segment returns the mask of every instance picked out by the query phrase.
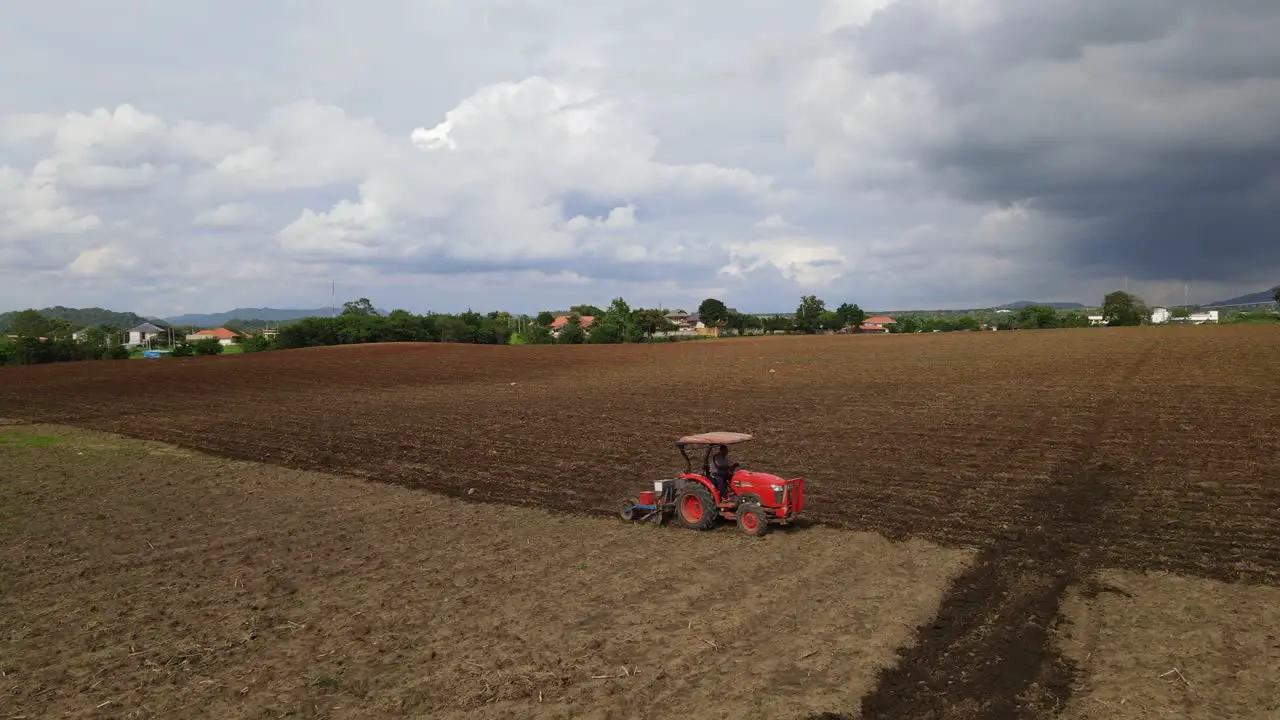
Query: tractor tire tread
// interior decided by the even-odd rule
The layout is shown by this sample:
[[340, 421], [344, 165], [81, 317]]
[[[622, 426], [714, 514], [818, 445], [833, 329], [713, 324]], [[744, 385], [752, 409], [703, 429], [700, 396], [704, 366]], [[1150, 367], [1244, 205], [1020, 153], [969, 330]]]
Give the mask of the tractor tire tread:
[[[738, 519], [737, 524], [738, 529], [744, 534], [757, 538], [765, 536], [770, 531], [769, 521], [768, 517], [762, 506], [756, 503], [744, 503], [739, 505], [737, 512]], [[747, 513], [753, 514], [757, 521], [756, 530], [750, 531], [743, 525], [742, 518]]]
[[[697, 531], [705, 531], [711, 529], [719, 516], [719, 511], [715, 504], [711, 493], [702, 484], [690, 483], [677, 492], [676, 501], [676, 510], [675, 514], [679, 522], [683, 527]], [[692, 523], [686, 520], [681, 509], [684, 497], [690, 494], [697, 496], [703, 505], [703, 513], [698, 522]]]

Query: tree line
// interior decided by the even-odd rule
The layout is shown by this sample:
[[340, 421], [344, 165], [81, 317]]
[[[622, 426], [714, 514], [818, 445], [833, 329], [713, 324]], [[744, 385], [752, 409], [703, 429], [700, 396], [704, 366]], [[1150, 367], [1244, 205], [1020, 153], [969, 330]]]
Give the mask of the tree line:
[[[94, 308], [82, 310], [58, 307], [47, 310], [51, 315], [32, 309], [4, 314], [4, 327], [0, 339], [0, 365], [24, 365], [79, 361], [127, 359], [132, 355], [125, 343], [127, 329], [147, 321], [132, 313], [120, 313]], [[152, 347], [167, 349], [175, 357], [220, 354], [225, 348], [212, 338], [189, 343], [185, 337], [197, 328], [175, 328], [151, 342]], [[92, 324], [74, 322], [67, 317], [98, 321]], [[165, 327], [161, 321], [153, 321], [158, 327]]]
[[[532, 316], [496, 311], [485, 314], [469, 311], [457, 314], [428, 313], [420, 315], [400, 309], [382, 315], [366, 297], [345, 303], [340, 313], [332, 317], [313, 317], [279, 324], [276, 336], [258, 332], [266, 323], [231, 319], [224, 326], [242, 334], [237, 344], [246, 352], [333, 345], [390, 342], [438, 342], [491, 344], [563, 344], [665, 342], [679, 339], [665, 309], [632, 307], [619, 296], [606, 309], [587, 304], [570, 307], [565, 327], [553, 330], [556, 315], [547, 310]], [[5, 335], [0, 335], [0, 365], [128, 358], [130, 352], [124, 345], [124, 323], [141, 319], [134, 314], [92, 309], [52, 308], [49, 316], [33, 309], [3, 314]], [[726, 334], [814, 333], [841, 331], [857, 332], [869, 316], [858, 304], [842, 303], [832, 311], [817, 295], [805, 295], [793, 314], [757, 315], [737, 312], [715, 297], [703, 300], [697, 310], [701, 322]], [[1030, 305], [1013, 312], [985, 311], [919, 313], [894, 313], [890, 333], [914, 333], [1087, 327], [1093, 324], [1085, 311], [1061, 311], [1046, 305]], [[1105, 295], [1100, 313], [1104, 324], [1114, 326], [1149, 324], [1150, 311], [1139, 296], [1118, 290]], [[174, 328], [154, 341], [152, 346], [168, 349], [173, 357], [224, 353], [224, 347], [212, 338], [189, 343], [185, 336], [198, 328]], [[83, 329], [82, 339], [72, 340], [72, 334], [79, 328], [68, 317], [102, 321]], [[1171, 314], [1185, 318], [1190, 310], [1177, 307]], [[1253, 315], [1239, 315], [1240, 321], [1254, 321]], [[1280, 304], [1280, 286], [1273, 293]]]
[[5, 331], [0, 337], [0, 365], [23, 365], [92, 360], [128, 359], [129, 352], [118, 339], [123, 337], [118, 331], [113, 337], [110, 327], [88, 327], [80, 340], [72, 339], [76, 328], [71, 322], [56, 317], [48, 318], [33, 309], [7, 314]]

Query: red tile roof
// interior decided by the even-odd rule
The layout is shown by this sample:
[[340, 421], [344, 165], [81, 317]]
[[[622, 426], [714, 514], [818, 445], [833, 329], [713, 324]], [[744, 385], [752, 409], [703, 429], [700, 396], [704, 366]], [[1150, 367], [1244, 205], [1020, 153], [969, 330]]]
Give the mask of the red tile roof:
[[236, 333], [226, 328], [211, 329], [201, 330], [191, 335], [203, 338], [234, 339], [240, 336]]
[[[554, 330], [559, 330], [563, 328], [568, 324], [569, 316], [563, 315], [556, 318], [550, 327]], [[587, 330], [594, 321], [594, 316], [580, 316], [580, 327]]]
[[896, 322], [890, 316], [873, 316], [875, 317], [868, 318], [863, 322], [866, 324], [878, 325], [883, 324], [892, 324]]

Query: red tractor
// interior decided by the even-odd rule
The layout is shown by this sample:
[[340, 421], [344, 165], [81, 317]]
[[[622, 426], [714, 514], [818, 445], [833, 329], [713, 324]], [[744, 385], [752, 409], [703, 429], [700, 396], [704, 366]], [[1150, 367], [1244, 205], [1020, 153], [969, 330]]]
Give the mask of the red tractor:
[[[709, 530], [719, 518], [734, 521], [742, 532], [752, 536], [763, 536], [771, 524], [788, 525], [800, 515], [803, 507], [804, 478], [785, 479], [770, 474], [739, 469], [735, 463], [719, 477], [713, 472], [712, 453], [720, 448], [751, 440], [752, 436], [740, 433], [713, 432], [682, 437], [675, 443], [686, 463], [686, 470], [678, 478], [655, 481], [653, 490], [645, 490], [623, 504], [619, 515], [625, 520], [650, 521], [660, 525], [672, 511], [682, 526], [699, 531]], [[703, 450], [700, 472], [695, 472], [689, 451]]]

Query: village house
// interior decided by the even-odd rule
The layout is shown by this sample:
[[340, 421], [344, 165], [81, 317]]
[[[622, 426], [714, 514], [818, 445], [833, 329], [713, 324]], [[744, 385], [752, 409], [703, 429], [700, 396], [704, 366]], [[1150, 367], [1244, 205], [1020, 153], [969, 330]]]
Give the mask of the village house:
[[236, 342], [240, 336], [235, 332], [226, 328], [216, 328], [214, 329], [205, 329], [187, 335], [186, 340], [193, 342], [209, 339], [216, 339], [220, 345], [230, 345]]
[[[555, 318], [551, 325], [551, 333], [554, 337], [558, 337], [563, 330], [569, 323], [571, 315], [560, 315]], [[579, 316], [579, 325], [584, 331], [589, 329], [595, 320], [594, 316]]]
[[687, 325], [691, 314], [684, 312], [676, 311], [667, 313], [664, 316], [667, 321], [678, 327]]
[[895, 324], [895, 320], [888, 316], [874, 316], [866, 319], [858, 329], [858, 333], [873, 334], [889, 334], [891, 331], [889, 326]]
[[129, 340], [124, 344], [128, 347], [135, 347], [143, 345], [147, 345], [155, 338], [166, 333], [163, 329], [151, 323], [147, 322], [139, 325], [129, 330], [127, 335]]

